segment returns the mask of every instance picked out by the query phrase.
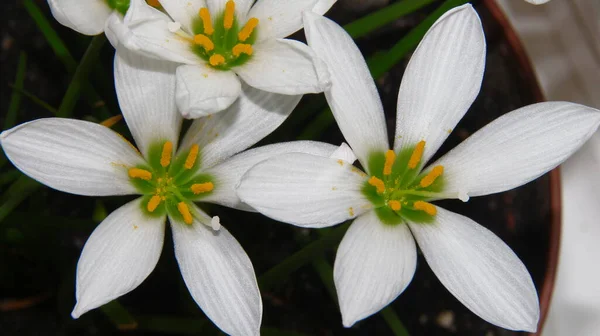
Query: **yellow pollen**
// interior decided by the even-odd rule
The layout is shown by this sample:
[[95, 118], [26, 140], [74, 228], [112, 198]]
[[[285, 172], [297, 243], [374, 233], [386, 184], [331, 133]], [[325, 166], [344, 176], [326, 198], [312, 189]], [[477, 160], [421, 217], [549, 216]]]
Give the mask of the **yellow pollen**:
[[211, 182], [205, 182], [207, 183], [203, 183], [193, 184], [190, 188], [193, 193], [197, 195], [203, 193], [209, 192], [213, 190], [214, 188], [214, 184]]
[[198, 34], [194, 36], [194, 43], [201, 46], [207, 51], [212, 51], [214, 48], [214, 44], [212, 40], [205, 35], [202, 34]]
[[251, 35], [257, 26], [259, 22], [260, 21], [256, 18], [250, 18], [245, 25], [240, 31], [238, 34], [238, 40], [242, 42], [246, 41]]
[[105, 120], [100, 123], [102, 125], [109, 128], [113, 126], [123, 118], [124, 117], [120, 114], [109, 118]]
[[443, 174], [444, 168], [442, 165], [438, 165], [433, 168], [431, 172], [429, 172], [422, 180], [421, 178], [420, 185], [422, 187], [428, 187], [434, 183], [437, 178]]
[[207, 35], [212, 35], [214, 32], [214, 27], [213, 29], [210, 13], [208, 9], [204, 7], [199, 10], [199, 15], [201, 19], [202, 20], [204, 33]]
[[392, 150], [388, 150], [385, 155], [385, 162], [383, 170], [383, 175], [387, 176], [391, 175], [392, 171], [392, 167], [396, 158], [395, 152]]
[[368, 181], [369, 184], [375, 187], [376, 187], [378, 195], [379, 194], [381, 194], [385, 192], [385, 186], [384, 182], [380, 179], [374, 176], [372, 176]]
[[152, 179], [152, 173], [146, 170], [137, 168], [132, 168], [128, 170], [128, 174], [130, 178], [136, 178], [148, 181], [148, 180]]
[[177, 208], [180, 213], [183, 217], [184, 222], [189, 225], [190, 224], [192, 224], [193, 220], [191, 213], [188, 206], [185, 202], [180, 202], [179, 204], [178, 202]]
[[149, 201], [147, 205], [147, 210], [150, 212], [154, 212], [160, 203], [161, 201], [161, 197], [158, 195], [154, 195]]
[[159, 1], [157, 0], [146, 0], [147, 4], [153, 7], [157, 8], [161, 6]]
[[419, 163], [422, 157], [425, 145], [425, 141], [420, 141], [416, 146], [409, 160], [408, 167], [411, 169], [415, 169]]
[[399, 201], [395, 200], [390, 200], [388, 203], [389, 207], [393, 210], [395, 211], [399, 211], [401, 208], [401, 203]]
[[191, 169], [194, 165], [198, 156], [199, 151], [199, 147], [197, 144], [193, 144], [191, 148], [189, 153], [186, 159], [184, 166], [185, 169]]
[[235, 3], [233, 0], [229, 0], [226, 4], [224, 16], [224, 20], [223, 24], [225, 29], [229, 29], [232, 27], [234, 18], [235, 7]]
[[253, 52], [253, 49], [251, 45], [249, 44], [237, 44], [233, 47], [232, 52], [235, 57], [238, 57], [243, 53], [250, 56]]
[[163, 145], [163, 147], [160, 162], [160, 163], [162, 167], [166, 167], [170, 164], [172, 155], [173, 146], [172, 142], [168, 141]]
[[213, 54], [209, 59], [209, 61], [210, 65], [214, 66], [218, 66], [224, 64], [225, 62], [225, 57], [219, 54]]
[[413, 206], [415, 210], [425, 211], [424, 212], [431, 216], [435, 216], [437, 212], [437, 208], [432, 204], [427, 202], [421, 201], [416, 201]]

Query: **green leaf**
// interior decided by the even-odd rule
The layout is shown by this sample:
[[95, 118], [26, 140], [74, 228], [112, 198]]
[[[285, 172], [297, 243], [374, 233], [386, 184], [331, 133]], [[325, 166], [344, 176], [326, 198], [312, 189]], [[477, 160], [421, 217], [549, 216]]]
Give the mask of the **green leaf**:
[[138, 322], [133, 317], [117, 300], [114, 300], [100, 307], [101, 310], [111, 321], [119, 330], [134, 330], [138, 328]]
[[0, 199], [2, 202], [0, 206], [0, 224], [4, 219], [9, 214], [25, 199], [35, 190], [41, 185], [36, 181], [24, 175], [23, 175], [16, 180], [16, 181], [12, 183], [10, 187], [5, 191]]
[[[4, 129], [8, 129], [13, 127], [15, 125], [17, 117], [17, 113], [19, 109], [22, 97], [21, 93], [17, 91], [13, 91], [11, 97], [10, 102], [4, 121]], [[14, 87], [18, 89], [23, 89], [25, 76], [26, 72], [27, 62], [27, 54], [24, 52], [20, 52], [19, 61], [17, 66], [17, 70]]]
[[19, 88], [12, 84], [9, 84], [9, 87], [15, 92], [16, 92], [32, 101], [35, 104], [45, 109], [52, 114], [56, 115], [59, 111], [48, 103], [44, 101], [30, 92], [25, 90], [21, 88]]
[[380, 313], [388, 325], [396, 336], [409, 336], [409, 333], [391, 306], [392, 305], [388, 305], [387, 307], [380, 311]]

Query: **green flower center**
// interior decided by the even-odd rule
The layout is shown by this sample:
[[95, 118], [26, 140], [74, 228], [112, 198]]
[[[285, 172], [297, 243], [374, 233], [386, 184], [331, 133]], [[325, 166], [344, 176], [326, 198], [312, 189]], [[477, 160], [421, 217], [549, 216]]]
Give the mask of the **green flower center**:
[[224, 11], [213, 22], [209, 11], [206, 7], [199, 10], [199, 17], [194, 21], [193, 28], [192, 51], [214, 68], [222, 70], [228, 70], [233, 67], [241, 65], [248, 61], [254, 52], [252, 47], [256, 38], [256, 31], [259, 21], [257, 18], [250, 18], [243, 27], [240, 27], [235, 12], [235, 1], [229, 0], [226, 4]]
[[130, 5], [130, 0], [105, 0], [109, 7], [112, 9], [117, 11], [123, 15], [125, 15]]
[[173, 144], [169, 141], [164, 141], [150, 147], [147, 165], [128, 168], [128, 174], [131, 182], [143, 196], [142, 206], [145, 213], [154, 216], [163, 216], [167, 214], [177, 220], [191, 225], [195, 216], [192, 203], [212, 193], [215, 187], [214, 180], [210, 175], [198, 173], [198, 158], [200, 154], [198, 145], [193, 145], [189, 151], [181, 154], [173, 159]]
[[404, 149], [398, 155], [390, 149], [385, 153], [375, 153], [370, 156], [368, 170], [372, 175], [364, 185], [362, 189], [363, 194], [371, 201], [380, 219], [386, 224], [395, 225], [407, 220], [420, 223], [429, 223], [433, 221], [438, 209], [428, 201], [440, 198], [444, 183], [443, 172], [443, 166], [436, 166], [427, 172], [421, 172], [421, 160], [425, 145], [425, 140], [417, 144]]

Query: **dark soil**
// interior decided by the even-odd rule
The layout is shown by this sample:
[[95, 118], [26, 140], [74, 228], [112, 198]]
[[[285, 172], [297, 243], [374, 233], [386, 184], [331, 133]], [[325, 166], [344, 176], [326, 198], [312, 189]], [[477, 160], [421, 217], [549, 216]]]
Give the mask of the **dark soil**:
[[[96, 224], [90, 214], [103, 210], [112, 211], [128, 199], [120, 197], [98, 199], [80, 197], [41, 187], [0, 224], [0, 329], [3, 335], [101, 335], [109, 334], [166, 335], [141, 331], [118, 331], [100, 310], [91, 311], [78, 320], [72, 320], [69, 315], [74, 303], [74, 271], [81, 248]], [[546, 267], [550, 223], [549, 180], [547, 175], [518, 189], [495, 195], [473, 198], [467, 203], [447, 200], [439, 205], [469, 217], [493, 231], [513, 248], [531, 272], [537, 288], [541, 288]], [[330, 296], [313, 265], [307, 264], [273, 289], [262, 290], [264, 309], [263, 326], [312, 335], [392, 335], [391, 331], [379, 313], [347, 329], [343, 329], [336, 299]], [[3, 1], [1, 5], [0, 125], [2, 125], [12, 91], [8, 84], [14, 81], [19, 52], [26, 51], [28, 59], [25, 89], [57, 108], [70, 80], [69, 75], [19, 1]], [[486, 74], [479, 97], [445, 143], [439, 154], [446, 152], [471, 134], [502, 114], [536, 101], [534, 92], [499, 26], [484, 6], [476, 4], [485, 28], [488, 48]], [[436, 278], [420, 254], [417, 271], [411, 284], [401, 296], [391, 305], [412, 335], [511, 335], [515, 333], [498, 328], [482, 320], [457, 301]], [[275, 222], [261, 216], [213, 206], [210, 211], [217, 215], [247, 251], [259, 276], [303, 247], [303, 243], [318, 238], [318, 233]], [[119, 300], [135, 316], [159, 315], [206, 319], [187, 293], [176, 264], [171, 240], [167, 238], [161, 260], [152, 275], [137, 289]], [[356, 42], [365, 55], [388, 49], [435, 8], [434, 4]], [[101, 120], [105, 117], [98, 112], [98, 106], [104, 105], [117, 114], [114, 91], [101, 77], [111, 75], [113, 50], [108, 44], [103, 50], [99, 64], [104, 70], [104, 75], [95, 71], [91, 79], [103, 100], [93, 107], [82, 101], [75, 111], [75, 118]], [[262, 143], [293, 140], [325, 106], [322, 96], [306, 96], [301, 106], [282, 127]], [[407, 60], [404, 60], [377, 82], [387, 115], [389, 134], [393, 134], [397, 93]], [[89, 40], [52, 21], [76, 59], [81, 57]], [[18, 117], [18, 123], [52, 115], [24, 97]], [[338, 3], [329, 16], [344, 24], [365, 14]], [[317, 140], [338, 144], [344, 141], [336, 125], [332, 124]], [[36, 1], [47, 17], [51, 18], [45, 1]], [[217, 334], [209, 322], [200, 334]], [[325, 255], [332, 266], [335, 254], [334, 249]], [[13, 168], [8, 163], [0, 173]], [[3, 192], [8, 185], [0, 185]]]

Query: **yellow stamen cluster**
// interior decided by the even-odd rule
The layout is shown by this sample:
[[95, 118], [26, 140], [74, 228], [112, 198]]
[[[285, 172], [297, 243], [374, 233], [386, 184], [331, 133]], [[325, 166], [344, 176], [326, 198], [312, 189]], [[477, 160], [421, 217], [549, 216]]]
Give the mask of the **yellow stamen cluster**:
[[214, 33], [214, 29], [212, 23], [211, 17], [208, 8], [202, 7], [199, 11], [199, 15], [203, 24], [203, 28], [204, 34], [208, 35], [212, 35]]
[[420, 141], [416, 146], [409, 160], [408, 167], [411, 169], [415, 169], [420, 162], [423, 154], [425, 145], [425, 141]]
[[439, 165], [433, 168], [425, 177], [421, 179], [420, 184], [420, 186], [425, 188], [428, 187], [434, 183], [437, 178], [443, 174], [444, 168], [443, 166]]
[[385, 191], [385, 183], [380, 179], [374, 176], [372, 176], [368, 181], [368, 183], [376, 188], [378, 194], [383, 194]]
[[416, 201], [413, 206], [415, 210], [418, 210], [423, 211], [428, 214], [428, 215], [433, 216], [437, 214], [437, 208], [432, 204], [427, 202], [421, 201]]
[[238, 40], [242, 42], [245, 42], [251, 35], [254, 30], [258, 25], [259, 21], [257, 18], [251, 18], [247, 21], [246, 25], [242, 28], [238, 34]]
[[173, 146], [172, 142], [168, 141], [163, 145], [163, 147], [160, 162], [161, 166], [164, 167], [168, 167], [171, 162], [173, 147]]
[[130, 178], [140, 179], [148, 181], [152, 179], [152, 174], [151, 172], [144, 169], [135, 168], [131, 168], [128, 170], [128, 174]]
[[191, 189], [192, 192], [197, 195], [203, 193], [209, 192], [213, 190], [214, 189], [214, 185], [212, 182], [209, 182], [205, 183], [193, 184], [190, 189]]
[[198, 34], [194, 36], [194, 43], [201, 46], [207, 51], [212, 51], [214, 48], [214, 44], [212, 40], [208, 37], [202, 34]]
[[213, 66], [217, 66], [222, 65], [225, 63], [225, 57], [219, 54], [213, 54], [209, 59], [209, 64]]
[[399, 211], [401, 208], [401, 203], [397, 200], [390, 200], [388, 203], [388, 205], [391, 209], [395, 211]]
[[147, 210], [150, 212], [154, 212], [159, 205], [161, 201], [161, 196], [157, 195], [154, 195], [150, 200], [147, 205]]
[[249, 44], [238, 44], [233, 47], [232, 52], [235, 57], [239, 57], [242, 53], [249, 55], [249, 56], [252, 55], [253, 51], [252, 46]]
[[184, 168], [188, 170], [192, 168], [193, 168], [194, 165], [197, 159], [199, 152], [199, 147], [197, 144], [193, 144], [191, 148], [184, 165]]
[[235, 3], [233, 0], [229, 0], [226, 4], [224, 16], [224, 22], [223, 24], [225, 29], [230, 29], [233, 25], [235, 10]]
[[185, 202], [180, 202], [177, 204], [177, 208], [179, 212], [183, 217], [184, 222], [189, 225], [193, 223], [193, 219], [192, 215], [188, 206]]
[[391, 175], [394, 162], [396, 158], [395, 152], [392, 150], [388, 150], [385, 155], [385, 162], [383, 170], [383, 176], [387, 176]]

